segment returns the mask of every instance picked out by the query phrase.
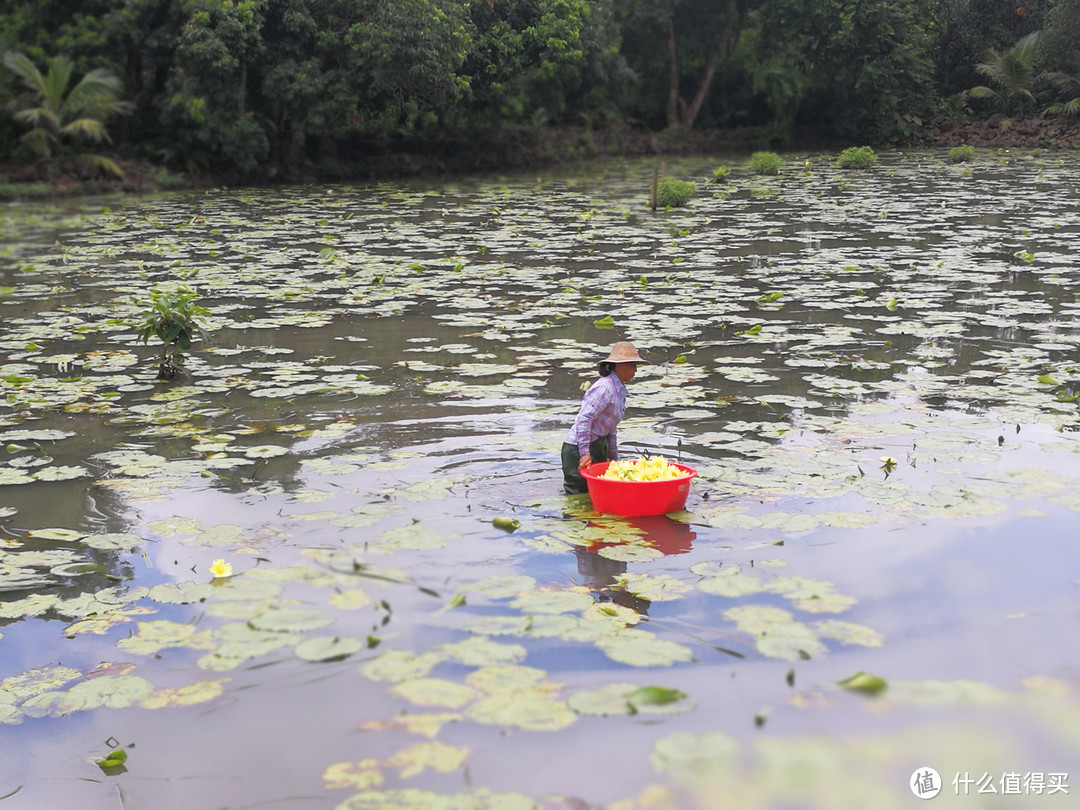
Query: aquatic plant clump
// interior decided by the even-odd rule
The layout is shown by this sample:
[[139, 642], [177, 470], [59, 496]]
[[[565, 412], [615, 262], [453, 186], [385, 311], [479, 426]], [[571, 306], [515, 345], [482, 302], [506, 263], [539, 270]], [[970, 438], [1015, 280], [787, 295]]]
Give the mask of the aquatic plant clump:
[[975, 155], [975, 151], [973, 147], [969, 145], [962, 145], [950, 149], [946, 156], [949, 162], [954, 163], [965, 162], [973, 159]]
[[861, 147], [851, 147], [843, 150], [837, 159], [837, 165], [841, 168], [867, 168], [872, 165], [877, 161], [877, 156], [871, 147], [867, 146]]
[[187, 286], [181, 286], [170, 290], [154, 289], [149, 292], [149, 308], [140, 314], [138, 339], [146, 344], [152, 336], [157, 336], [162, 342], [159, 358], [158, 379], [163, 381], [184, 375], [182, 352], [190, 349], [196, 335], [207, 336], [197, 318], [209, 315], [208, 309], [194, 303], [199, 295]]
[[678, 207], [685, 206], [693, 196], [695, 191], [694, 184], [671, 177], [663, 177], [658, 181], [656, 198], [658, 204], [665, 207]]
[[759, 175], [777, 175], [782, 164], [782, 160], [780, 156], [773, 152], [757, 152], [752, 154], [749, 163], [749, 167], [754, 174]]
[[687, 476], [686, 471], [671, 463], [661, 456], [652, 456], [647, 458], [625, 459], [619, 459], [611, 462], [603, 474], [598, 477], [605, 479], [636, 482], [646, 482], [670, 480]]

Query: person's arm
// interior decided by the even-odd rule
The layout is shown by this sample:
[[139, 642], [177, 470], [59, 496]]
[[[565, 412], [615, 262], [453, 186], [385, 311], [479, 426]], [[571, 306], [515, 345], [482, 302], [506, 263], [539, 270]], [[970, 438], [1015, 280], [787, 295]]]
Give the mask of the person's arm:
[[574, 438], [582, 460], [591, 459], [590, 452], [591, 437], [593, 422], [609, 404], [611, 399], [611, 394], [604, 385], [594, 384], [584, 395], [581, 407], [575, 423], [575, 431]]
[[609, 456], [610, 460], [616, 460], [619, 458], [617, 440], [617, 427], [614, 427], [608, 437], [608, 442]]

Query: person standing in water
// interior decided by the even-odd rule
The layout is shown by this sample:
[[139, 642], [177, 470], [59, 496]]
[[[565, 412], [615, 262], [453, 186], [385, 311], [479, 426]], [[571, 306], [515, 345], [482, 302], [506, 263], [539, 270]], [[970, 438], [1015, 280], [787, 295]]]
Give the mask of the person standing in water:
[[627, 391], [625, 385], [634, 377], [638, 365], [646, 362], [630, 342], [620, 341], [613, 345], [610, 355], [599, 363], [599, 377], [586, 392], [574, 423], [564, 440], [561, 457], [564, 480], [564, 491], [568, 494], [587, 494], [587, 483], [580, 471], [590, 464], [618, 459], [617, 428], [625, 413]]

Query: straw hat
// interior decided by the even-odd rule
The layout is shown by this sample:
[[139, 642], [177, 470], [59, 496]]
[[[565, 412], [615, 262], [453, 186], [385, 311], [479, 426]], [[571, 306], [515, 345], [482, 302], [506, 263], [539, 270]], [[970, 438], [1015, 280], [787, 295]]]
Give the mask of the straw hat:
[[633, 344], [627, 341], [621, 341], [614, 344], [610, 354], [606, 359], [599, 361], [601, 363], [628, 363], [643, 364], [648, 363], [638, 353]]

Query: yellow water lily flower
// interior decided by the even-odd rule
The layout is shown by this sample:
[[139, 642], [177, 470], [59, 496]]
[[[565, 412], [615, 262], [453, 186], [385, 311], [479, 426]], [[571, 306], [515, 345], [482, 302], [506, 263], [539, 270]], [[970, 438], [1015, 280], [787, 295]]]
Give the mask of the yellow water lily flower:
[[896, 459], [890, 456], [882, 456], [881, 458], [882, 464], [880, 469], [888, 475], [890, 473], [896, 468], [897, 463]]
[[225, 578], [233, 576], [233, 570], [231, 564], [222, 559], [217, 559], [212, 564], [210, 568], [211, 575], [215, 578]]
[[669, 480], [687, 476], [686, 472], [660, 456], [652, 456], [647, 458], [629, 459], [622, 459], [611, 462], [600, 478], [636, 482]]

